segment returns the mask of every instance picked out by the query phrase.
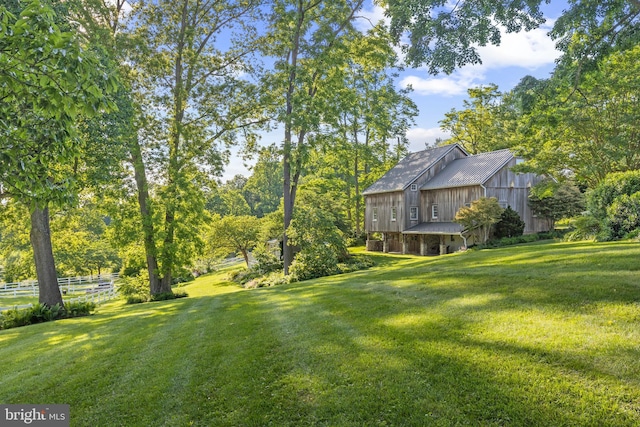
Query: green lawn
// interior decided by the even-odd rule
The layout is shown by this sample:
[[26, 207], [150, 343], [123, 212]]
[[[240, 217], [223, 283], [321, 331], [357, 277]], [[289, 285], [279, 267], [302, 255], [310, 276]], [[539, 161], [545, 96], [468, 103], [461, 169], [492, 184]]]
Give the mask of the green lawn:
[[267, 289], [244, 290], [224, 281], [225, 272], [203, 277], [186, 287], [190, 298], [132, 306], [116, 302], [101, 306], [96, 315], [0, 332], [0, 403], [66, 403], [71, 405], [71, 426], [307, 426], [427, 426], [431, 425], [590, 426], [639, 426], [640, 418], [640, 243], [546, 243], [429, 258], [375, 254], [377, 266], [367, 271]]

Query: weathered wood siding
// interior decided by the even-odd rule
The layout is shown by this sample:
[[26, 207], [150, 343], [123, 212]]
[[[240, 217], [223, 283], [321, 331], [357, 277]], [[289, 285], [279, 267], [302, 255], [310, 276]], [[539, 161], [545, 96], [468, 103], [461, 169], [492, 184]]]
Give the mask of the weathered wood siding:
[[528, 205], [528, 199], [530, 188], [542, 180], [544, 177], [531, 173], [515, 173], [510, 169], [517, 163], [515, 158], [491, 178], [487, 182], [485, 186], [487, 189], [487, 197], [495, 197], [504, 207], [509, 206], [517, 212], [525, 223], [524, 234], [548, 231], [548, 225], [545, 220], [534, 217]]
[[[543, 177], [530, 173], [515, 173], [509, 169], [515, 165], [515, 158], [505, 166], [484, 184], [486, 191], [486, 197], [495, 197], [503, 207], [511, 206], [520, 216], [525, 223], [525, 233], [533, 233], [547, 230], [547, 221], [534, 217], [528, 205], [528, 198], [530, 187], [541, 181]], [[421, 210], [426, 214], [424, 221], [435, 222], [454, 222], [456, 212], [463, 206], [469, 204], [473, 201], [485, 196], [485, 189], [478, 185], [426, 191], [422, 194]], [[438, 205], [438, 219], [431, 217], [433, 203]]]
[[[484, 190], [479, 186], [467, 186], [454, 188], [424, 191], [423, 198], [422, 208], [425, 212], [427, 216], [425, 222], [453, 222], [456, 214], [459, 209], [467, 204], [484, 196]], [[432, 218], [432, 205], [438, 204], [438, 218]]]
[[[365, 228], [367, 232], [400, 232], [404, 230], [404, 221], [405, 217], [404, 206], [404, 192], [400, 192], [373, 194], [365, 197]], [[392, 207], [396, 207], [397, 217], [396, 221], [391, 221], [391, 215]], [[377, 208], [377, 221], [373, 221], [373, 214], [374, 208]]]
[[[441, 159], [430, 168], [418, 176], [413, 182], [417, 188], [416, 192], [411, 190], [411, 185], [403, 191], [397, 192], [373, 194], [365, 196], [365, 230], [368, 232], [401, 232], [413, 226], [425, 221], [425, 212], [421, 205], [421, 193], [420, 188], [436, 175], [448, 164], [454, 160], [466, 156], [459, 147], [455, 147]], [[411, 211], [410, 207], [418, 207], [418, 220], [411, 220], [410, 215]], [[391, 221], [391, 208], [396, 206], [397, 212], [397, 221]], [[373, 209], [377, 207], [378, 215], [377, 221], [373, 221]]]

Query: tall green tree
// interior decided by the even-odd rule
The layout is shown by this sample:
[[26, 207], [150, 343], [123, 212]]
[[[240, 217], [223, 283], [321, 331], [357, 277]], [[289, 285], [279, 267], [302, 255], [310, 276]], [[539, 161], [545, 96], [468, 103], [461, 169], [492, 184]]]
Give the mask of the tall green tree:
[[570, 182], [558, 182], [551, 180], [544, 180], [532, 187], [529, 196], [528, 203], [533, 212], [540, 217], [544, 218], [548, 221], [549, 229], [553, 230], [556, 221], [561, 219], [574, 217], [580, 214], [584, 209], [585, 203], [584, 196], [577, 187]]
[[337, 113], [327, 101], [332, 92], [344, 83], [338, 79], [332, 79], [331, 69], [345, 62], [346, 40], [355, 32], [352, 24], [357, 11], [361, 9], [364, 0], [319, 1], [315, 0], [277, 0], [272, 5], [267, 38], [263, 44], [266, 55], [276, 58], [275, 69], [264, 81], [267, 103], [273, 110], [274, 119], [284, 127], [284, 136], [282, 144], [284, 193], [284, 228], [283, 247], [284, 271], [287, 275], [293, 258], [293, 252], [288, 240], [287, 229], [292, 221], [298, 183], [305, 170], [310, 152], [319, 140], [323, 122], [331, 121], [326, 117]]
[[58, 17], [49, 5], [38, 0], [16, 3], [14, 13], [0, 5], [0, 97], [3, 101], [0, 107], [0, 176], [2, 198], [10, 197], [31, 207], [31, 240], [40, 290], [39, 299], [42, 304], [49, 305], [62, 304], [52, 250], [49, 213], [49, 205], [64, 205], [71, 202], [76, 192], [75, 179], [80, 147], [77, 125], [79, 117], [95, 115], [112, 107], [103, 92], [115, 89], [115, 80], [95, 56], [83, 48], [74, 31], [63, 31], [58, 23], [64, 21], [65, 17]]
[[506, 148], [508, 143], [502, 131], [500, 117], [500, 106], [501, 94], [498, 90], [498, 86], [494, 84], [467, 89], [469, 99], [464, 99], [462, 111], [453, 109], [445, 114], [445, 118], [440, 121], [441, 129], [450, 133], [451, 137], [446, 143], [456, 142], [471, 154], [476, 154]]
[[251, 209], [252, 214], [258, 217], [262, 217], [278, 209], [283, 192], [283, 182], [282, 159], [277, 146], [271, 145], [260, 150], [256, 164], [251, 169], [252, 173], [243, 189], [244, 196]]
[[581, 82], [576, 86], [573, 79], [566, 79], [561, 66], [538, 94], [537, 98], [528, 114], [522, 115], [520, 128], [520, 151], [530, 160], [528, 164], [535, 171], [552, 174], [560, 179], [570, 170], [580, 184], [593, 188], [611, 172], [640, 169], [640, 101], [637, 94], [640, 89], [640, 45], [622, 52], [616, 52], [601, 60], [595, 69], [582, 73]]
[[[146, 207], [143, 217], [148, 221], [146, 239], [151, 255], [157, 250], [157, 268], [150, 268], [151, 294], [171, 292], [172, 272], [187, 261], [194, 248], [193, 243], [200, 245], [199, 226], [205, 219], [202, 189], [208, 177], [218, 174], [226, 155], [224, 146], [234, 142], [238, 132], [247, 131], [254, 122], [255, 97], [254, 88], [242, 75], [251, 72], [252, 53], [256, 48], [253, 37], [255, 26], [248, 25], [258, 12], [259, 1], [188, 1], [173, 1], [141, 2], [136, 5], [130, 29], [136, 48], [129, 51], [129, 59], [139, 78], [138, 91], [144, 101], [142, 106], [150, 126], [143, 127], [144, 146], [150, 153], [146, 167], [159, 176], [160, 185], [153, 189], [157, 197], [153, 197], [148, 181], [138, 184], [140, 205]], [[159, 223], [153, 224], [148, 220], [159, 218], [150, 208], [158, 210], [162, 217]], [[136, 162], [142, 163], [143, 152], [132, 153]]]
[[361, 232], [363, 224], [363, 203], [361, 192], [369, 183], [367, 177], [373, 167], [380, 165], [389, 157], [395, 157], [394, 148], [400, 156], [404, 155], [408, 144], [406, 133], [417, 114], [417, 108], [408, 95], [411, 89], [397, 90], [394, 79], [397, 75], [397, 56], [391, 45], [388, 33], [383, 26], [378, 25], [366, 33], [357, 34], [345, 45], [349, 49], [347, 62], [341, 67], [333, 70], [344, 82], [344, 86], [335, 91], [333, 103], [339, 111], [336, 122], [328, 124], [335, 130], [328, 140], [329, 144], [316, 159], [323, 169], [342, 180], [346, 195], [348, 216], [357, 234]]

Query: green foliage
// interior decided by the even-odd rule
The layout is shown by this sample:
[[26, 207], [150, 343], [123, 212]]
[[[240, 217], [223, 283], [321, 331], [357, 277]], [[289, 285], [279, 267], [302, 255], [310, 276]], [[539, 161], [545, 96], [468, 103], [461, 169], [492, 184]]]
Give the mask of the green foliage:
[[545, 218], [549, 221], [549, 228], [553, 229], [555, 222], [561, 219], [574, 217], [580, 214], [584, 208], [584, 196], [576, 186], [569, 182], [560, 183], [552, 180], [544, 180], [532, 187], [528, 199], [529, 206], [534, 213], [540, 217]]
[[640, 190], [640, 170], [635, 170], [631, 171], [611, 173], [606, 176], [604, 180], [591, 190], [587, 192], [586, 202], [589, 213], [599, 220], [604, 220], [607, 216], [607, 211], [614, 201], [614, 200], [623, 195], [630, 196]]
[[636, 192], [630, 196], [625, 194], [617, 197], [607, 209], [607, 216], [604, 222], [604, 231], [609, 239], [616, 239], [623, 238], [640, 228], [640, 192]]
[[42, 304], [36, 304], [31, 307], [22, 309], [13, 309], [0, 312], [0, 330], [24, 326], [66, 318], [78, 317], [88, 315], [95, 310], [96, 305], [92, 302], [73, 302], [71, 303], [65, 303], [64, 307], [59, 305], [49, 306]]
[[277, 210], [279, 206], [282, 196], [283, 180], [283, 173], [281, 165], [282, 157], [278, 149], [275, 145], [271, 145], [260, 150], [256, 164], [252, 168], [252, 174], [247, 180], [246, 184], [242, 189], [244, 197], [251, 209], [252, 215], [261, 218], [268, 214]]
[[91, 314], [96, 308], [96, 304], [90, 301], [82, 302], [71, 302], [65, 303], [65, 310], [68, 317], [76, 317], [85, 316]]
[[320, 277], [333, 275], [339, 272], [338, 266], [339, 260], [335, 251], [329, 245], [315, 244], [306, 247], [297, 253], [291, 266], [290, 274], [294, 281], [302, 281]]
[[440, 121], [441, 128], [451, 134], [451, 138], [446, 143], [459, 143], [469, 154], [475, 154], [508, 148], [507, 140], [503, 134], [503, 128], [500, 122], [500, 107], [499, 102], [501, 95], [497, 85], [492, 84], [484, 87], [472, 88], [467, 90], [470, 99], [463, 101], [464, 110], [452, 110], [445, 114], [445, 118]]
[[485, 243], [489, 238], [492, 226], [500, 220], [503, 209], [499, 206], [498, 200], [494, 197], [489, 198], [483, 197], [472, 202], [469, 207], [463, 207], [458, 210], [455, 217], [455, 221], [464, 227], [464, 232], [472, 234], [481, 243]]
[[275, 248], [266, 243], [263, 243], [256, 246], [252, 254], [256, 260], [256, 264], [250, 269], [265, 274], [282, 270], [283, 264], [280, 255], [280, 250], [279, 243]]
[[207, 243], [208, 247], [207, 252], [212, 255], [222, 258], [226, 256], [230, 253], [235, 253], [243, 256], [248, 267], [249, 265], [249, 252], [256, 246], [261, 227], [261, 223], [259, 219], [255, 217], [247, 215], [241, 216], [234, 216], [230, 215], [225, 217], [215, 216], [212, 220], [207, 238]]
[[125, 297], [129, 304], [149, 301], [151, 297], [149, 286], [149, 280], [147, 271], [143, 270], [140, 274], [134, 276], [124, 277], [119, 280], [117, 286], [118, 292]]
[[523, 234], [525, 227], [525, 223], [520, 217], [518, 213], [509, 206], [502, 211], [499, 221], [495, 225], [495, 229], [494, 234], [496, 238], [511, 237], [521, 236]]
[[572, 223], [570, 229], [565, 235], [565, 240], [569, 241], [592, 240], [596, 240], [601, 235], [602, 229], [602, 221], [589, 214], [576, 217]]
[[3, 119], [0, 123], [0, 182], [13, 198], [21, 200], [28, 204], [32, 202], [66, 204], [75, 196], [73, 167], [78, 157], [80, 146], [77, 131], [78, 117], [95, 115], [114, 106], [104, 94], [115, 88], [116, 81], [111, 70], [105, 68], [91, 52], [82, 48], [77, 37], [73, 32], [61, 30], [56, 13], [47, 3], [36, 0], [20, 2], [19, 16], [13, 15], [0, 5], [0, 50], [4, 53], [0, 58], [0, 97], [3, 101], [0, 112]]
[[335, 274], [338, 272], [337, 264], [348, 258], [344, 229], [348, 226], [338, 209], [332, 207], [333, 199], [313, 186], [325, 181], [316, 180], [300, 192], [299, 198], [300, 202], [288, 231], [291, 244], [299, 249], [291, 266], [291, 273], [295, 280], [306, 280], [312, 278]]
[[[408, 64], [415, 67], [426, 65], [431, 74], [450, 73], [463, 65], [482, 63], [477, 47], [489, 45], [500, 45], [502, 27], [508, 32], [528, 31], [538, 27], [546, 21], [540, 8], [543, 0], [521, 1], [510, 1], [500, 0], [483, 3], [467, 2], [449, 4], [440, 0], [390, 0], [385, 2], [387, 15], [391, 17], [391, 31], [395, 41], [403, 47]], [[634, 1], [615, 0], [604, 2], [571, 2], [555, 22], [551, 35], [558, 40], [558, 46], [564, 53], [564, 62], [587, 62], [591, 59], [601, 57], [615, 49], [622, 49], [637, 45], [639, 38], [636, 30], [640, 17], [640, 5]]]
[[175, 291], [173, 292], [167, 292], [156, 294], [151, 297], [150, 301], [164, 301], [188, 297], [188, 293], [185, 291]]
[[559, 239], [563, 237], [563, 231], [556, 230], [554, 231], [537, 233], [533, 234], [522, 235], [511, 237], [505, 237], [498, 239], [492, 239], [483, 244], [477, 245], [476, 248], [479, 249], [496, 248], [526, 243], [531, 243], [544, 240]]
[[518, 129], [521, 154], [528, 159], [527, 163], [537, 172], [554, 176], [559, 180], [563, 180], [567, 171], [571, 171], [576, 182], [593, 189], [610, 173], [614, 172], [640, 169], [640, 148], [638, 136], [640, 132], [640, 101], [636, 95], [640, 89], [640, 44], [630, 49], [601, 58], [595, 66], [586, 68], [574, 63], [557, 67], [551, 79], [533, 87], [527, 92], [535, 98], [534, 106], [521, 117]]

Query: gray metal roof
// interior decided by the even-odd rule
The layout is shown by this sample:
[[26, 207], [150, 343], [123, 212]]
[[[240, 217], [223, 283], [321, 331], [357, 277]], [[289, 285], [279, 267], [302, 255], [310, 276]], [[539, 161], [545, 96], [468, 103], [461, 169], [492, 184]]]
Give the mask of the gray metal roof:
[[412, 227], [404, 231], [403, 230], [403, 234], [433, 234], [444, 235], [459, 234], [465, 229], [461, 224], [450, 222], [425, 222]]
[[446, 188], [467, 186], [484, 184], [488, 180], [511, 160], [514, 156], [508, 149], [493, 152], [483, 153], [454, 160], [443, 170], [435, 176], [420, 189], [425, 190], [430, 190]]
[[363, 195], [388, 192], [401, 191], [408, 187], [414, 181], [434, 164], [449, 152], [459, 145], [456, 144], [433, 148], [410, 154], [404, 158], [372, 185], [362, 192]]

